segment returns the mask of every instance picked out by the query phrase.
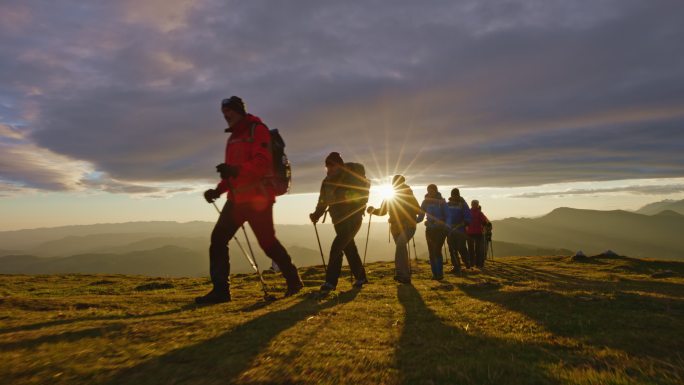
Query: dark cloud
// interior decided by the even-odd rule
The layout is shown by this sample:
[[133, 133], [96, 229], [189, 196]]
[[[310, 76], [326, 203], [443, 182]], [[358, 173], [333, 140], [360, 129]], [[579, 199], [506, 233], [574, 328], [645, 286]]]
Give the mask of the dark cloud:
[[[281, 2], [164, 2], [58, 3], [4, 2], [0, 30], [0, 95], [0, 122], [16, 128], [30, 145], [78, 164], [85, 163], [124, 185], [89, 184], [104, 191], [154, 193], [161, 183], [211, 182], [215, 177], [213, 166], [221, 161], [225, 139], [218, 101], [234, 93], [244, 97], [250, 110], [283, 132], [295, 173], [294, 192], [317, 191], [324, 156], [334, 149], [342, 152], [346, 159], [364, 162], [373, 178], [403, 172], [415, 183], [454, 183], [471, 186], [516, 186], [563, 182], [682, 176], [684, 137], [684, 52], [679, 48], [684, 34], [684, 3], [677, 1], [531, 1], [402, 3], [382, 1], [324, 3], [316, 1], [299, 2], [297, 7]], [[60, 174], [42, 175], [35, 162], [10, 162], [3, 151], [0, 178], [44, 188], [69, 188]], [[43, 185], [33, 182], [37, 179], [49, 180]]]

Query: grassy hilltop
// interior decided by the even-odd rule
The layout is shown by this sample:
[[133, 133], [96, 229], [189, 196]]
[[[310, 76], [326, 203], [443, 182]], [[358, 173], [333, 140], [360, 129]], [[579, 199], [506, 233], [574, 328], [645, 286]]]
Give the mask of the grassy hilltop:
[[[429, 280], [429, 265], [414, 263], [414, 286], [398, 285], [392, 281], [393, 265], [379, 262], [369, 265], [371, 284], [359, 291], [352, 290], [348, 279], [340, 281], [339, 292], [319, 300], [313, 293], [322, 281], [322, 268], [301, 269], [307, 287], [300, 296], [263, 304], [259, 287], [253, 275], [234, 277], [232, 303], [200, 307], [191, 304], [193, 298], [210, 288], [206, 279], [102, 275], [0, 276], [0, 376], [6, 384], [213, 384], [238, 383], [269, 384], [297, 383], [400, 384], [654, 384], [684, 384], [684, 263], [639, 260], [619, 257], [592, 258], [584, 262], [573, 262], [567, 257], [517, 257], [497, 259], [484, 271], [448, 277], [441, 283]], [[276, 291], [284, 291], [279, 277], [267, 276]]]

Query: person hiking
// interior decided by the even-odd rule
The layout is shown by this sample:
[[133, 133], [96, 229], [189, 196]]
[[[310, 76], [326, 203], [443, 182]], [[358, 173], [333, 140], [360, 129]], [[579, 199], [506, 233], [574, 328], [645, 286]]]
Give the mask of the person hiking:
[[427, 193], [421, 205], [422, 213], [418, 215], [417, 222], [421, 223], [425, 217], [425, 224], [426, 228], [425, 233], [428, 249], [433, 280], [443, 280], [443, 265], [442, 246], [447, 235], [446, 220], [446, 202], [435, 184], [431, 184], [427, 186]]
[[491, 223], [485, 215], [483, 214], [478, 200], [472, 200], [471, 205], [471, 214], [472, 218], [466, 229], [468, 250], [474, 265], [481, 269], [484, 267], [486, 249], [485, 251], [484, 226], [491, 226]]
[[368, 283], [366, 275], [354, 238], [361, 227], [369, 193], [370, 183], [365, 177], [365, 170], [359, 163], [345, 163], [339, 153], [333, 151], [325, 159], [327, 175], [322, 182], [317, 205], [314, 212], [310, 214], [310, 220], [315, 224], [327, 210], [330, 214], [336, 234], [331, 246], [325, 282], [320, 289], [321, 293], [327, 293], [336, 289], [341, 271], [343, 254], [345, 255], [355, 280], [352, 287], [359, 288]]
[[453, 188], [447, 206], [447, 226], [449, 230], [447, 238], [451, 260], [453, 267], [449, 273], [456, 274], [461, 272], [460, 264], [458, 256], [460, 254], [466, 269], [470, 269], [472, 263], [470, 255], [466, 246], [466, 241], [467, 237], [465, 233], [465, 228], [471, 221], [471, 212], [465, 200], [460, 196], [460, 192], [458, 188]]
[[275, 236], [273, 220], [273, 206], [275, 202], [275, 193], [272, 185], [265, 182], [266, 178], [273, 173], [273, 163], [271, 151], [271, 137], [268, 129], [260, 118], [246, 112], [243, 100], [235, 95], [222, 101], [221, 110], [229, 128], [225, 131], [230, 133], [225, 150], [225, 162], [216, 166], [216, 171], [220, 174], [221, 180], [215, 188], [205, 191], [204, 196], [207, 202], [212, 203], [227, 191], [228, 198], [212, 231], [209, 251], [210, 263], [210, 273], [213, 289], [207, 294], [195, 299], [196, 303], [205, 304], [231, 301], [229, 279], [230, 268], [228, 243], [245, 222], [249, 223], [261, 247], [267, 256], [277, 263], [287, 284], [286, 296], [294, 295], [304, 287], [298, 272], [288, 253]]
[[417, 222], [417, 217], [422, 211], [411, 189], [405, 182], [404, 176], [400, 175], [395, 175], [392, 180], [392, 184], [394, 192], [394, 196], [382, 202], [380, 208], [368, 207], [367, 212], [373, 215], [383, 216], [389, 213], [389, 217], [390, 231], [394, 239], [396, 247], [395, 252], [395, 280], [401, 283], [407, 284], [411, 284], [411, 272], [410, 263], [408, 255], [408, 243], [415, 234]]

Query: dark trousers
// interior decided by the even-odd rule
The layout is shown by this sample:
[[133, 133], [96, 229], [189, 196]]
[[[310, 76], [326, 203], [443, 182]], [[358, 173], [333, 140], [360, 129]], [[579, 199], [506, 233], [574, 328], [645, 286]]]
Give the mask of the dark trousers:
[[249, 204], [232, 204], [228, 201], [224, 206], [220, 216], [211, 234], [211, 242], [209, 250], [210, 260], [210, 275], [215, 290], [227, 290], [229, 286], [230, 265], [228, 243], [239, 229], [244, 222], [248, 222], [254, 233], [260, 246], [269, 258], [276, 262], [289, 287], [296, 285], [300, 280], [297, 270], [286, 250], [276, 238], [273, 221], [272, 204], [265, 207], [256, 208]]
[[469, 253], [471, 256], [473, 264], [481, 269], [484, 265], [485, 245], [484, 238], [482, 234], [468, 234], [467, 244]]
[[451, 261], [455, 269], [460, 270], [460, 264], [458, 256], [460, 254], [462, 260], [466, 268], [470, 268], [472, 266], [471, 259], [470, 255], [466, 246], [466, 242], [467, 238], [466, 234], [457, 230], [452, 230], [449, 234], [447, 238], [450, 253]]
[[433, 277], [439, 278], [443, 276], [443, 264], [442, 247], [447, 236], [445, 228], [435, 227], [427, 227], [425, 233], [428, 248], [431, 267]]
[[415, 235], [416, 227], [401, 227], [398, 225], [392, 224], [390, 230], [395, 242], [395, 276], [402, 279], [411, 279], [411, 267], [409, 257], [408, 245], [411, 238]]
[[354, 215], [334, 225], [336, 236], [332, 243], [330, 253], [326, 276], [326, 281], [336, 288], [341, 272], [343, 254], [345, 255], [353, 275], [357, 280], [362, 279], [366, 279], [365, 271], [356, 245], [354, 239], [355, 236], [361, 228], [363, 216], [360, 212], [358, 215]]

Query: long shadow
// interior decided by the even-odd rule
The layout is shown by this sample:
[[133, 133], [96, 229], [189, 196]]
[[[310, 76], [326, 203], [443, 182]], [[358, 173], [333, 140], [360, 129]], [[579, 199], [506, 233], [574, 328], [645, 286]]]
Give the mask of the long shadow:
[[40, 345], [48, 343], [70, 342], [74, 342], [84, 338], [93, 338], [100, 337], [106, 333], [119, 331], [124, 329], [125, 325], [122, 323], [117, 323], [104, 326], [84, 329], [75, 331], [71, 331], [43, 336], [37, 338], [26, 340], [15, 341], [0, 344], [0, 351], [9, 351], [19, 349], [27, 349], [34, 348]]
[[605, 292], [600, 295], [568, 295], [546, 290], [531, 290], [505, 291], [473, 285], [458, 285], [466, 294], [479, 300], [495, 303], [513, 311], [526, 315], [554, 334], [569, 337], [600, 348], [606, 346], [624, 351], [633, 356], [654, 358], [658, 360], [669, 362], [675, 354], [684, 350], [684, 343], [679, 335], [684, 328], [684, 300], [621, 292]]
[[318, 312], [353, 300], [358, 293], [358, 289], [342, 293], [322, 304], [306, 298], [288, 308], [268, 313], [237, 326], [230, 331], [217, 337], [189, 346], [174, 350], [116, 373], [106, 382], [113, 385], [128, 384], [171, 384], [186, 383], [199, 384], [234, 383], [237, 378], [268, 345], [271, 340], [300, 321]]
[[5, 334], [20, 331], [25, 331], [36, 330], [47, 327], [66, 325], [76, 323], [90, 321], [111, 321], [118, 320], [141, 319], [159, 316], [175, 314], [198, 308], [200, 307], [195, 304], [187, 304], [180, 307], [159, 312], [134, 315], [120, 315], [98, 316], [90, 316], [68, 319], [54, 320], [36, 323], [27, 325], [23, 325], [5, 328], [0, 329], [0, 334]]
[[604, 290], [610, 288], [624, 290], [636, 290], [668, 295], [684, 298], [684, 285], [679, 283], [658, 281], [654, 280], [637, 280], [620, 277], [619, 281], [594, 280], [562, 273], [535, 268], [530, 266], [510, 265], [496, 264], [487, 269], [488, 274], [509, 282], [525, 281], [533, 278], [540, 281], [550, 283], [559, 288], [578, 289], [586, 290], [589, 289], [600, 289]]
[[[550, 353], [551, 347], [544, 345], [529, 344], [516, 341], [469, 334], [460, 328], [445, 324], [425, 303], [416, 289], [409, 285], [398, 286], [398, 298], [405, 310], [404, 325], [396, 352], [396, 364], [400, 373], [401, 384], [542, 384], [559, 383], [560, 380], [551, 376], [544, 367], [561, 360]], [[576, 360], [581, 360], [581, 356], [565, 351], [566, 355]]]

